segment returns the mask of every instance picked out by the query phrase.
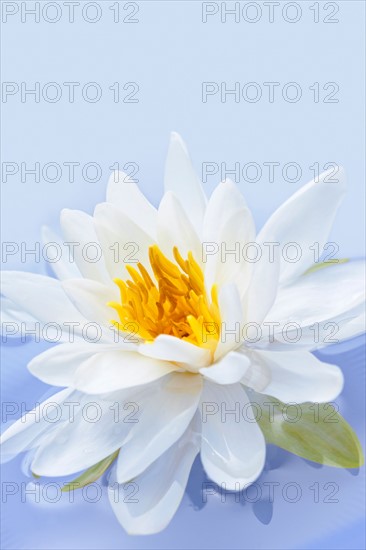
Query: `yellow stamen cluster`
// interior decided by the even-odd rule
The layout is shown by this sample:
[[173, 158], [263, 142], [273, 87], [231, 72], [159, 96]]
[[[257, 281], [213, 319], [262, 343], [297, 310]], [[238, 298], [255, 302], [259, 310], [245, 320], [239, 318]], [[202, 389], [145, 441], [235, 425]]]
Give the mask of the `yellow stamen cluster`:
[[149, 248], [149, 260], [156, 281], [155, 283], [143, 265], [138, 262], [137, 269], [130, 266], [126, 267], [132, 280], [113, 279], [120, 289], [121, 303], [113, 302], [107, 303], [119, 314], [119, 321], [111, 321], [119, 330], [127, 332], [129, 324], [134, 323], [137, 328], [137, 334], [147, 342], [152, 341], [160, 334], [171, 335], [208, 349], [215, 350], [219, 337], [220, 317], [216, 284], [212, 287], [210, 301], [207, 295], [204, 283], [204, 276], [202, 270], [193, 257], [192, 252], [188, 252], [188, 258], [184, 260], [175, 246], [173, 251], [176, 264], [172, 262], [160, 251], [159, 246], [155, 245]]

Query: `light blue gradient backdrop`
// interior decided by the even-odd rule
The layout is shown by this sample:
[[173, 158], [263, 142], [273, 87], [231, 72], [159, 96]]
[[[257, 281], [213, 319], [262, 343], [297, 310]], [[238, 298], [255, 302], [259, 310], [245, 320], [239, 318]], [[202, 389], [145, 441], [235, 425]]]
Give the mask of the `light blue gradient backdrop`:
[[[78, 169], [75, 183], [67, 182], [67, 171], [59, 183], [35, 182], [30, 176], [24, 184], [17, 175], [2, 183], [2, 240], [31, 243], [38, 241], [42, 223], [57, 228], [59, 211], [65, 207], [82, 209], [91, 213], [95, 204], [103, 200], [109, 168], [114, 163], [138, 162], [140, 187], [156, 205], [161, 195], [164, 161], [171, 129], [180, 132], [188, 144], [195, 167], [200, 174], [202, 162], [228, 163], [298, 162], [304, 171], [299, 183], [284, 182], [280, 175], [273, 184], [266, 181], [265, 171], [259, 183], [238, 183], [253, 211], [258, 228], [283, 200], [311, 178], [309, 165], [333, 161], [346, 167], [349, 191], [337, 216], [331, 239], [339, 244], [339, 257], [356, 257], [364, 254], [364, 48], [364, 3], [360, 1], [339, 2], [338, 24], [314, 24], [308, 2], [300, 2], [304, 14], [297, 24], [288, 24], [279, 17], [271, 25], [265, 17], [257, 23], [234, 23], [232, 17], [223, 25], [218, 15], [201, 23], [201, 2], [139, 2], [139, 24], [113, 24], [110, 2], [102, 2], [103, 17], [96, 25], [81, 20], [79, 8], [72, 25], [63, 18], [58, 24], [21, 22], [18, 14], [3, 25], [3, 81], [27, 82], [30, 87], [35, 82], [98, 82], [103, 88], [103, 99], [94, 105], [78, 99], [73, 103], [20, 102], [18, 94], [2, 104], [3, 124], [2, 161], [29, 164], [55, 162], [98, 162], [103, 169], [103, 178], [97, 184], [83, 181]], [[198, 512], [193, 507], [203, 476], [197, 463], [187, 497], [168, 529], [156, 537], [132, 538], [124, 534], [105, 499], [97, 505], [78, 502], [73, 506], [58, 503], [45, 508], [11, 498], [5, 510], [4, 548], [269, 548], [363, 548], [362, 517], [364, 513], [361, 474], [315, 467], [294, 456], [274, 452], [260, 481], [298, 482], [306, 495], [295, 505], [275, 500], [272, 512], [268, 503], [242, 506], [232, 502], [231, 496], [224, 505], [215, 496]], [[203, 104], [200, 98], [202, 81], [227, 82], [229, 88], [234, 82], [297, 82], [303, 86], [303, 99], [293, 105], [279, 97], [272, 105], [264, 99], [255, 104], [218, 101], [218, 95]], [[26, 400], [30, 406], [47, 390], [44, 385], [34, 380], [24, 371], [27, 361], [42, 350], [38, 343], [19, 347], [4, 347], [4, 400]], [[359, 340], [334, 359], [345, 369], [346, 389], [340, 400], [341, 410], [363, 436], [361, 418], [364, 412], [364, 369]], [[317, 82], [338, 82], [340, 89], [337, 104], [314, 103], [308, 87]], [[310, 484], [336, 482], [340, 487], [338, 504], [311, 503]], [[138, 104], [113, 103], [109, 85], [134, 81], [140, 85]], [[46, 267], [30, 258], [25, 265], [16, 255], [2, 267], [44, 272]], [[4, 468], [3, 480], [28, 481], [20, 471], [20, 458]], [[219, 179], [219, 174], [204, 185], [209, 194]]]

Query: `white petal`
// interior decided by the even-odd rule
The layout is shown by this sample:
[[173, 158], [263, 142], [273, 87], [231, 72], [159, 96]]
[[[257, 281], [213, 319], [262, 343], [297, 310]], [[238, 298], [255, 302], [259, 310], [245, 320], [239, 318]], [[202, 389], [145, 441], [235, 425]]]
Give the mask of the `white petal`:
[[276, 301], [265, 319], [266, 322], [275, 322], [280, 323], [280, 330], [289, 321], [297, 323], [302, 327], [333, 318], [347, 312], [365, 301], [365, 266], [364, 261], [353, 261], [347, 263], [330, 266], [302, 276], [290, 285], [279, 289]]
[[208, 367], [199, 369], [199, 372], [207, 379], [218, 384], [233, 384], [238, 382], [243, 378], [249, 367], [250, 363], [249, 359], [244, 354], [236, 352], [230, 352], [219, 361]]
[[75, 374], [74, 381], [74, 386], [84, 392], [91, 394], [96, 394], [115, 391], [116, 390], [129, 388], [149, 383], [170, 373], [178, 369], [173, 364], [145, 357], [138, 353], [119, 350], [115, 351], [104, 352], [92, 356], [79, 366]]
[[[38, 355], [28, 364], [28, 368], [33, 375], [47, 384], [58, 386], [72, 386], [75, 374], [78, 367], [89, 358], [94, 355], [109, 351], [116, 351], [117, 343], [105, 345], [99, 344], [93, 344], [65, 343], [53, 347]], [[135, 345], [126, 343], [121, 345], [129, 350], [133, 349]]]
[[[267, 387], [270, 382], [271, 378], [271, 374], [270, 370], [262, 360], [260, 368], [258, 368], [258, 357], [250, 350], [244, 348], [244, 350], [240, 347], [240, 353], [243, 353], [250, 361], [250, 365], [240, 381], [243, 385], [247, 386], [253, 389], [257, 392], [262, 392]], [[253, 355], [255, 357], [253, 360]]]
[[128, 439], [123, 443], [117, 466], [116, 476], [119, 483], [126, 482], [140, 474], [182, 436], [197, 410], [202, 388], [202, 380], [200, 376], [181, 373], [183, 374], [173, 374], [163, 380], [158, 390], [151, 392], [149, 396], [145, 396], [135, 400], [139, 408], [138, 421], [131, 430]]
[[43, 402], [37, 405], [34, 410], [27, 413], [9, 427], [1, 436], [1, 458], [3, 463], [13, 458], [19, 453], [34, 447], [64, 419], [66, 414], [66, 420], [68, 408], [63, 407], [63, 403], [68, 401], [69, 396], [73, 393], [73, 389], [67, 388], [55, 394], [51, 397]]
[[157, 231], [158, 237], [158, 243], [163, 252], [172, 259], [173, 253], [173, 247], [177, 247], [182, 257], [186, 258], [190, 250], [196, 261], [201, 264], [201, 244], [196, 232], [187, 214], [182, 207], [179, 201], [171, 192], [167, 192], [164, 196], [159, 206], [158, 215], [158, 227]]
[[[311, 181], [299, 190], [274, 212], [265, 225], [258, 236], [258, 242], [279, 242], [281, 253], [284, 246], [291, 242], [297, 243], [301, 248], [301, 257], [299, 261], [292, 263], [282, 257], [281, 266], [281, 282], [290, 281], [303, 273], [314, 263], [314, 252], [311, 247], [318, 241], [321, 250], [327, 240], [338, 208], [345, 192], [344, 174], [341, 168], [336, 175], [338, 182], [330, 182], [325, 179], [332, 174], [332, 169], [320, 175], [317, 182]], [[296, 254], [293, 249], [288, 248], [288, 255]]]
[[153, 238], [144, 231], [132, 220], [125, 214], [109, 203], [102, 203], [97, 206], [94, 213], [95, 223], [95, 228], [102, 246], [106, 259], [106, 263], [111, 279], [116, 277], [121, 278], [130, 278], [126, 269], [126, 265], [136, 266], [139, 261], [149, 270], [149, 247], [154, 244]]
[[165, 191], [172, 191], [178, 198], [198, 233], [201, 233], [206, 200], [201, 184], [193, 168], [185, 145], [181, 138], [177, 133], [173, 132], [171, 138], [165, 169], [164, 183]]
[[192, 367], [192, 372], [197, 371], [200, 367], [208, 365], [211, 359], [210, 351], [192, 344], [184, 340], [168, 335], [161, 334], [152, 343], [140, 344], [139, 347], [139, 353], [149, 357], [168, 361], [181, 363]]
[[361, 313], [361, 314], [345, 323], [340, 329], [336, 336], [340, 340], [344, 340], [353, 338], [362, 334], [366, 332], [366, 316], [365, 312]]
[[[33, 323], [37, 320], [33, 316], [28, 314], [17, 304], [8, 298], [1, 296], [1, 321], [2, 333], [6, 334], [8, 337], [15, 336], [15, 337], [20, 335], [19, 333], [13, 334], [7, 334], [7, 330], [6, 323], [14, 324], [14, 323], [18, 326], [12, 327], [19, 332], [19, 323], [23, 321], [24, 322]], [[9, 326], [9, 331], [13, 328]], [[5, 332], [2, 330], [5, 329]]]
[[254, 240], [255, 230], [252, 215], [236, 185], [231, 180], [226, 180], [218, 185], [214, 191], [208, 203], [204, 220], [204, 234], [202, 248], [203, 260], [205, 260], [205, 281], [208, 291], [216, 282], [219, 286], [231, 282], [236, 282], [240, 292], [240, 296], [244, 294], [249, 282], [252, 264], [247, 261], [244, 246]]
[[109, 283], [109, 277], [107, 272], [101, 247], [94, 228], [93, 218], [82, 211], [65, 209], [61, 211], [60, 222], [65, 242], [71, 243], [69, 246], [75, 262], [83, 277], [96, 280], [105, 283]]
[[262, 393], [273, 396], [286, 403], [292, 402], [299, 403], [310, 401], [315, 402], [326, 402], [334, 400], [340, 393], [343, 387], [343, 375], [341, 370], [335, 365], [322, 362], [309, 352], [305, 351], [272, 352], [268, 351], [256, 351], [251, 357], [253, 367], [259, 370], [268, 369], [270, 376], [270, 380], [267, 386], [263, 388]]
[[[176, 512], [183, 497], [191, 468], [194, 460], [199, 451], [199, 438], [193, 421], [183, 436], [162, 455], [144, 472], [131, 483], [116, 485], [116, 477], [112, 476], [108, 490], [110, 503], [117, 518], [129, 535], [146, 535], [158, 533], [166, 527]], [[126, 499], [126, 492], [130, 495], [132, 489], [135, 496]]]
[[43, 476], [60, 476], [73, 474], [94, 465], [120, 448], [123, 441], [126, 437], [133, 424], [127, 421], [126, 408], [132, 399], [133, 392], [120, 392], [120, 396], [113, 401], [100, 399], [95, 396], [81, 395], [78, 400], [71, 400], [75, 404], [71, 409], [73, 414], [67, 423], [60, 425], [51, 436], [40, 445], [35, 454], [32, 464], [32, 470], [35, 474]]
[[[47, 247], [47, 253], [49, 257], [52, 258], [52, 253], [57, 261], [49, 261], [49, 265], [57, 277], [59, 279], [72, 278], [82, 276], [74, 261], [70, 252], [70, 250], [64, 243], [59, 236], [52, 231], [48, 226], [42, 226], [42, 245]], [[59, 253], [61, 256], [57, 260]]]
[[218, 386], [206, 380], [201, 404], [202, 424], [202, 436], [201, 457], [204, 468], [209, 477], [220, 486], [225, 483], [225, 489], [238, 491], [248, 484], [254, 481], [260, 474], [263, 468], [265, 459], [265, 442], [264, 437], [254, 417], [247, 395], [242, 386], [238, 384], [227, 386]]
[[[68, 322], [78, 322], [83, 326], [87, 321], [73, 305], [62, 288], [60, 281], [46, 276], [31, 273], [16, 271], [1, 271], [1, 283], [2, 293], [13, 302], [21, 308], [28, 314], [45, 323], [57, 323], [61, 325]], [[76, 326], [75, 330], [79, 330]]]
[[153, 205], [150, 203], [140, 190], [136, 183], [127, 175], [123, 172], [118, 171], [114, 171], [111, 175], [108, 183], [106, 201], [111, 203], [134, 221], [149, 235], [154, 239], [156, 234], [156, 224], [157, 212]]
[[298, 350], [302, 349], [310, 351], [326, 347], [330, 347], [333, 344], [337, 344], [343, 340], [352, 338], [365, 332], [365, 314], [364, 312], [359, 315], [356, 312], [361, 308], [354, 308], [346, 313], [328, 320], [308, 326], [299, 328], [295, 324], [292, 330], [285, 330], [274, 333], [274, 342], [270, 342], [266, 347], [267, 350], [274, 351], [288, 351], [292, 348]]
[[75, 306], [86, 319], [107, 327], [111, 327], [111, 319], [116, 318], [116, 313], [114, 309], [106, 304], [110, 302], [120, 302], [120, 294], [117, 285], [111, 286], [107, 286], [99, 282], [88, 279], [79, 278], [77, 279], [69, 279], [63, 282], [62, 286], [65, 292]]
[[251, 279], [248, 290], [244, 299], [244, 315], [246, 323], [256, 323], [261, 324], [275, 302], [278, 291], [280, 268], [280, 263], [279, 250], [275, 248], [273, 258], [265, 250], [259, 260], [254, 265]]
[[243, 314], [239, 292], [235, 284], [231, 283], [223, 286], [219, 293], [219, 305], [221, 321], [220, 332], [220, 336], [214, 358], [216, 362], [225, 354], [239, 346], [242, 340]]
[[247, 350], [282, 351], [295, 351], [306, 350], [311, 351], [338, 343], [344, 339], [352, 338], [365, 332], [365, 308], [363, 303], [337, 316], [306, 326], [301, 326], [297, 323], [293, 323], [286, 321], [287, 325], [280, 324], [274, 325], [270, 325], [263, 324], [261, 328], [261, 338], [249, 344], [245, 344]]

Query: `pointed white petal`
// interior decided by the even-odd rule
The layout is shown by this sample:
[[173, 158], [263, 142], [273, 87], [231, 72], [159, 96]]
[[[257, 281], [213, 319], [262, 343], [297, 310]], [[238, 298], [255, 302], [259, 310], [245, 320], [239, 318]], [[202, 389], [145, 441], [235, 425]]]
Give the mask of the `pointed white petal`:
[[164, 196], [159, 206], [158, 215], [158, 243], [163, 252], [172, 259], [173, 253], [173, 247], [176, 246], [183, 257], [186, 258], [190, 250], [193, 254], [195, 259], [198, 263], [201, 263], [201, 244], [196, 232], [187, 214], [184, 210], [179, 200], [171, 192], [167, 192]]
[[258, 392], [262, 392], [267, 387], [271, 380], [271, 374], [270, 370], [262, 360], [261, 364], [259, 369], [258, 366], [258, 356], [256, 356], [254, 352], [243, 347], [241, 348], [239, 353], [243, 353], [249, 360], [250, 364], [247, 370], [240, 381], [242, 384]]
[[61, 211], [60, 222], [65, 242], [70, 243], [69, 246], [75, 262], [83, 277], [96, 280], [104, 283], [108, 283], [109, 279], [102, 250], [94, 228], [93, 218], [82, 211], [65, 209]]
[[290, 321], [297, 323], [302, 327], [336, 317], [344, 313], [346, 317], [348, 311], [365, 301], [365, 261], [353, 261], [345, 263], [333, 265], [302, 276], [292, 284], [279, 289], [276, 301], [264, 321], [281, 323], [281, 328]]
[[253, 368], [261, 371], [266, 370], [270, 377], [269, 383], [262, 389], [262, 393], [275, 397], [286, 403], [292, 402], [299, 403], [310, 401], [315, 402], [326, 402], [334, 400], [341, 392], [343, 387], [343, 375], [341, 370], [335, 365], [322, 362], [308, 351], [279, 352], [263, 351], [256, 351], [251, 357]]
[[242, 340], [243, 318], [243, 311], [239, 293], [235, 284], [231, 283], [223, 286], [219, 293], [219, 306], [221, 319], [220, 336], [214, 357], [216, 362], [227, 353], [239, 346]]
[[135, 182], [127, 175], [123, 172], [118, 171], [114, 171], [111, 175], [108, 183], [106, 201], [111, 203], [134, 221], [150, 236], [155, 240], [156, 228], [156, 222], [157, 212], [153, 205], [150, 203], [140, 190]]
[[28, 363], [28, 370], [37, 378], [48, 384], [58, 386], [72, 386], [76, 371], [81, 364], [94, 355], [109, 351], [115, 351], [117, 346], [129, 350], [134, 349], [134, 344], [119, 344], [113, 343], [105, 345], [101, 344], [94, 344], [64, 343], [53, 347], [38, 355]]
[[237, 491], [257, 479], [263, 469], [265, 458], [265, 442], [264, 437], [256, 421], [249, 400], [241, 384], [225, 386], [218, 386], [206, 380], [201, 403], [202, 425], [202, 436], [201, 457], [204, 468], [209, 477], [220, 486], [225, 483], [225, 489]]
[[365, 332], [365, 311], [359, 315], [355, 314], [359, 308], [354, 308], [345, 314], [319, 323], [315, 323], [309, 326], [299, 328], [294, 325], [292, 330], [285, 330], [274, 333], [275, 341], [268, 344], [265, 349], [272, 351], [291, 351], [304, 349], [305, 350], [312, 351], [326, 347], [357, 336]]
[[337, 338], [340, 340], [344, 340], [353, 338], [362, 334], [366, 332], [366, 315], [364, 311], [361, 314], [353, 318], [347, 322], [342, 326], [337, 334]]
[[262, 256], [254, 265], [250, 282], [249, 287], [244, 299], [244, 315], [246, 323], [256, 323], [261, 324], [275, 302], [278, 291], [280, 270], [280, 263], [279, 250], [275, 248], [273, 257], [268, 254], [268, 251], [262, 249]]
[[171, 375], [162, 381], [158, 391], [135, 401], [139, 408], [138, 421], [132, 429], [127, 440], [122, 447], [117, 466], [116, 475], [118, 483], [129, 481], [139, 475], [163, 453], [181, 437], [197, 410], [202, 388], [202, 380], [200, 376], [176, 373]]
[[145, 357], [138, 353], [127, 351], [119, 350], [117, 351], [109, 351], [94, 355], [80, 365], [75, 374], [73, 383], [75, 387], [88, 394], [96, 394], [115, 391], [116, 390], [129, 388], [149, 383], [177, 370], [177, 367], [170, 363], [161, 361], [147, 357]]
[[252, 265], [246, 258], [246, 254], [250, 255], [250, 251], [246, 252], [246, 245], [254, 241], [255, 229], [252, 215], [236, 185], [231, 180], [226, 180], [218, 185], [214, 191], [208, 203], [204, 220], [204, 233], [202, 251], [205, 268], [205, 281], [208, 291], [216, 283], [220, 286], [226, 283], [233, 282], [237, 284], [241, 297], [245, 292], [249, 283]]
[[139, 347], [139, 353], [152, 358], [168, 361], [182, 363], [192, 367], [191, 371], [197, 371], [200, 367], [208, 365], [211, 359], [211, 355], [209, 350], [199, 347], [188, 342], [172, 336], [161, 334], [152, 343], [140, 344]]
[[68, 322], [78, 322], [83, 326], [87, 321], [73, 305], [62, 288], [60, 281], [46, 276], [31, 273], [16, 271], [1, 271], [1, 288], [3, 294], [28, 314], [40, 321], [47, 323], [57, 323], [61, 325]]
[[178, 198], [199, 235], [201, 233], [206, 200], [201, 184], [193, 168], [185, 145], [182, 139], [177, 133], [173, 132], [171, 138], [165, 169], [164, 186], [166, 191], [172, 191]]
[[208, 367], [199, 369], [199, 372], [207, 379], [218, 384], [233, 384], [238, 382], [243, 378], [249, 367], [250, 363], [249, 359], [244, 354], [236, 352], [230, 352], [221, 359], [221, 360]]
[[[124, 484], [117, 484], [115, 474], [111, 478], [108, 491], [110, 503], [117, 518], [129, 535], [146, 535], [158, 533], [166, 527], [176, 512], [183, 497], [191, 468], [194, 460], [199, 451], [199, 437], [197, 433], [199, 426], [195, 427], [193, 421], [182, 437], [163, 454], [143, 473], [130, 483]], [[134, 498], [126, 498], [126, 492], [131, 493], [131, 488], [134, 492]]]
[[63, 282], [62, 286], [65, 292], [75, 306], [85, 318], [106, 327], [111, 327], [111, 319], [115, 318], [116, 314], [115, 310], [106, 304], [113, 301], [120, 302], [120, 295], [117, 285], [111, 286], [107, 286], [99, 282], [88, 279], [79, 278], [77, 279], [69, 279]]
[[[292, 263], [282, 257], [281, 264], [281, 282], [287, 282], [299, 276], [314, 263], [314, 251], [311, 247], [318, 241], [321, 250], [327, 240], [338, 208], [345, 192], [344, 172], [341, 168], [336, 175], [338, 182], [327, 181], [332, 173], [332, 169], [320, 175], [317, 182], [312, 181], [300, 189], [274, 212], [265, 225], [258, 236], [258, 242], [279, 242], [281, 253], [285, 244], [296, 242], [301, 248], [301, 258], [296, 262]], [[294, 249], [288, 249], [288, 256], [295, 255]]]
[[130, 278], [125, 265], [130, 265], [134, 268], [139, 261], [149, 270], [149, 247], [154, 244], [153, 238], [144, 231], [131, 219], [117, 208], [108, 203], [102, 203], [96, 206], [94, 215], [95, 227], [97, 234], [105, 255], [106, 263], [110, 276], [110, 282], [114, 277], [123, 278]]
[[67, 420], [69, 409], [62, 405], [70, 399], [73, 389], [67, 388], [55, 394], [51, 397], [36, 406], [35, 409], [27, 413], [9, 427], [1, 436], [1, 461], [5, 462], [13, 458], [19, 453], [30, 449], [38, 444], [64, 420]]
[[343, 340], [355, 337], [365, 332], [365, 307], [363, 303], [337, 316], [305, 326], [301, 326], [297, 323], [286, 321], [285, 325], [279, 323], [275, 325], [264, 323], [261, 328], [261, 338], [246, 347], [250, 350], [279, 351], [295, 351], [306, 350], [311, 351], [338, 343]]
[[[1, 315], [2, 333], [7, 334], [6, 325], [7, 323], [18, 324], [14, 328], [15, 330], [19, 329], [19, 322], [33, 323], [37, 320], [33, 316], [25, 312], [20, 305], [17, 304], [5, 296], [1, 296]], [[20, 335], [18, 331], [14, 334], [9, 334], [12, 330], [10, 326], [8, 331], [10, 331], [7, 337], [15, 336], [15, 337]]]
[[131, 411], [126, 412], [126, 408], [132, 399], [133, 392], [121, 392], [113, 401], [101, 399], [96, 396], [80, 395], [79, 400], [71, 400], [74, 404], [71, 410], [73, 414], [68, 421], [57, 428], [51, 436], [44, 441], [36, 451], [32, 464], [32, 470], [35, 474], [43, 476], [58, 476], [69, 475], [91, 467], [120, 448], [133, 424], [126, 421]]
[[74, 261], [70, 252], [70, 250], [64, 243], [59, 236], [46, 226], [42, 226], [42, 242], [48, 252], [43, 252], [50, 258], [55, 259], [55, 261], [48, 261], [49, 265], [59, 280], [70, 278], [80, 277], [81, 274]]

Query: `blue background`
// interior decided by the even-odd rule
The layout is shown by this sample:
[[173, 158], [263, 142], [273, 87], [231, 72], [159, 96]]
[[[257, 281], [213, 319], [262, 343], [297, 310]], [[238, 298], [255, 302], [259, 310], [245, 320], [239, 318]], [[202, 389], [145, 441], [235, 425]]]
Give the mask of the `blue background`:
[[[345, 167], [350, 188], [340, 210], [330, 239], [339, 244], [339, 257], [362, 256], [364, 248], [364, 18], [365, 5], [362, 1], [339, 2], [338, 24], [313, 23], [312, 2], [301, 2], [302, 18], [292, 25], [278, 15], [272, 24], [264, 14], [258, 23], [234, 22], [232, 17], [223, 25], [219, 14], [202, 24], [202, 2], [139, 2], [138, 24], [114, 23], [110, 1], [100, 2], [103, 17], [93, 25], [80, 18], [81, 7], [75, 10], [75, 23], [68, 23], [65, 7], [59, 23], [21, 21], [18, 13], [2, 25], [2, 81], [33, 82], [99, 82], [104, 94], [98, 103], [83, 102], [77, 90], [75, 103], [69, 104], [64, 97], [57, 103], [21, 101], [19, 94], [2, 103], [3, 126], [2, 161], [28, 163], [98, 162], [104, 173], [98, 183], [85, 182], [77, 168], [75, 182], [69, 183], [66, 170], [58, 183], [36, 182], [31, 176], [23, 183], [18, 175], [2, 180], [2, 241], [33, 243], [38, 240], [42, 223], [57, 228], [59, 211], [66, 206], [92, 212], [95, 204], [103, 200], [111, 165], [132, 162], [139, 164], [138, 183], [155, 205], [161, 196], [164, 161], [171, 129], [180, 132], [188, 145], [198, 174], [203, 162], [228, 163], [298, 162], [304, 173], [297, 184], [284, 181], [279, 172], [274, 183], [266, 181], [266, 171], [257, 183], [238, 182], [253, 211], [258, 228], [279, 204], [313, 176], [309, 166], [333, 161]], [[167, 530], [155, 537], [128, 537], [119, 526], [105, 498], [96, 506], [83, 502], [42, 505], [21, 502], [17, 495], [4, 506], [3, 547], [11, 549], [134, 548], [364, 548], [364, 499], [362, 473], [317, 467], [272, 447], [265, 471], [259, 481], [278, 481], [282, 484], [295, 481], [301, 485], [304, 497], [292, 505], [279, 498], [272, 503], [236, 504], [230, 496], [224, 504], [219, 497], [209, 497], [206, 507], [197, 491], [205, 477], [197, 461], [183, 504]], [[203, 81], [257, 83], [270, 82], [298, 82], [303, 87], [303, 98], [297, 103], [286, 103], [277, 91], [274, 104], [262, 99], [258, 103], [234, 102], [232, 98], [221, 104], [218, 95], [202, 104], [201, 87]], [[342, 412], [362, 437], [365, 396], [361, 339], [326, 353], [345, 370], [346, 387], [339, 401]], [[48, 388], [31, 377], [24, 368], [28, 360], [42, 350], [41, 344], [3, 347], [3, 399], [26, 401], [30, 407]], [[114, 103], [108, 87], [118, 81], [139, 83], [138, 104]], [[331, 81], [339, 83], [338, 103], [314, 103], [309, 88], [314, 82], [326, 83]], [[314, 503], [309, 488], [314, 482], [339, 484], [338, 503]], [[3, 481], [31, 481], [21, 469], [21, 457], [3, 468]], [[45, 272], [45, 266], [30, 257], [24, 265], [17, 254], [3, 268]], [[203, 184], [209, 194], [219, 179], [219, 174]], [[320, 3], [321, 18], [327, 14]]]

